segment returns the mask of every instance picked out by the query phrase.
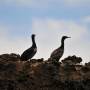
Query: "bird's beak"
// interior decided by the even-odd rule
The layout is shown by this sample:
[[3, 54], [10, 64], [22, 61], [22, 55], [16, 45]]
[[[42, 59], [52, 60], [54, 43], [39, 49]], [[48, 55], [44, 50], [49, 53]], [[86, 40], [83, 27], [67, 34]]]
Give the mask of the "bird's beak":
[[70, 38], [72, 37], [68, 37], [66, 38]]

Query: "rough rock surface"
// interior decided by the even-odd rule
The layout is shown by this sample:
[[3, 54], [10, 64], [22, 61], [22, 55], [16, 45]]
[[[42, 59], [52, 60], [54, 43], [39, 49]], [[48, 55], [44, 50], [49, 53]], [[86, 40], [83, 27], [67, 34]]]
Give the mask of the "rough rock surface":
[[74, 56], [70, 56], [61, 61], [63, 62], [54, 62], [46, 60], [42, 59], [44, 58], [38, 59], [32, 59], [29, 61], [20, 61], [20, 56], [16, 54], [2, 54], [4, 55], [0, 55], [0, 90], [90, 90], [90, 62], [85, 64], [86, 65], [80, 65], [80, 62], [83, 60], [79, 57]]

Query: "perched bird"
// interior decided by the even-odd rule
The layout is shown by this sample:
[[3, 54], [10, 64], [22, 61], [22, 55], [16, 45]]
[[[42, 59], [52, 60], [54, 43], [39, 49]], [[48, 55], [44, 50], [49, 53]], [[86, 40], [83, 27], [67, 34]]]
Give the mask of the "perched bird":
[[31, 39], [32, 37], [32, 46], [26, 50], [22, 53], [21, 58], [22, 61], [26, 61], [30, 59], [35, 55], [37, 51], [37, 47], [35, 41], [35, 34], [32, 34]]
[[62, 56], [64, 52], [64, 40], [71, 37], [66, 36], [63, 36], [61, 40], [61, 46], [56, 49], [51, 53], [50, 58], [52, 60], [59, 61], [59, 60]]

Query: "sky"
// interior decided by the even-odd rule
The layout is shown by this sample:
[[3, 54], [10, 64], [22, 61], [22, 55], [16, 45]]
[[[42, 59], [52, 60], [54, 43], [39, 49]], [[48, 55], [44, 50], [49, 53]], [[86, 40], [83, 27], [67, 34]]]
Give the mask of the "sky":
[[89, 62], [90, 60], [90, 0], [0, 0], [0, 44], [0, 54], [11, 53], [16, 53], [21, 55], [21, 53], [32, 45], [31, 38], [31, 34], [36, 34], [35, 40], [36, 40], [38, 50], [36, 55], [32, 58], [44, 58], [45, 60], [49, 58], [52, 51], [57, 48], [61, 45], [61, 37], [64, 35], [70, 36], [72, 38], [65, 40], [65, 50], [62, 59], [70, 55], [75, 55], [79, 57], [82, 57], [84, 63], [85, 62]]

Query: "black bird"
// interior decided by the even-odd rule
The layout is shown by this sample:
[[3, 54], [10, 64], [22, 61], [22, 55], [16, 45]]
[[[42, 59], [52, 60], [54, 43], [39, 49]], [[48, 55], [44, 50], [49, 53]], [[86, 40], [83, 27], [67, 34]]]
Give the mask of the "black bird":
[[52, 60], [59, 61], [59, 60], [62, 56], [64, 52], [64, 40], [67, 38], [71, 38], [67, 36], [63, 36], [61, 40], [61, 46], [56, 49], [51, 53], [50, 60]]
[[32, 34], [31, 39], [32, 37], [32, 46], [26, 50], [22, 53], [21, 58], [22, 61], [26, 61], [30, 59], [35, 55], [37, 51], [37, 47], [35, 41], [35, 34]]

